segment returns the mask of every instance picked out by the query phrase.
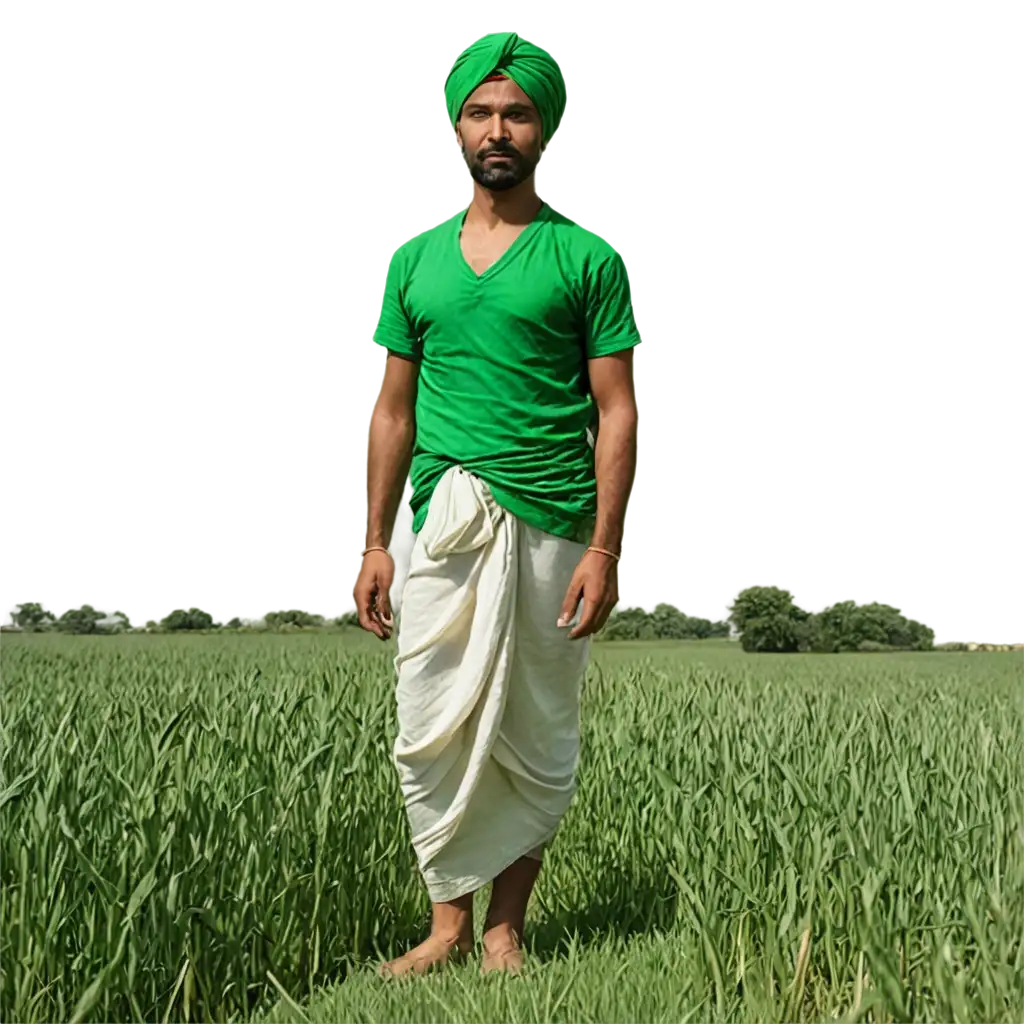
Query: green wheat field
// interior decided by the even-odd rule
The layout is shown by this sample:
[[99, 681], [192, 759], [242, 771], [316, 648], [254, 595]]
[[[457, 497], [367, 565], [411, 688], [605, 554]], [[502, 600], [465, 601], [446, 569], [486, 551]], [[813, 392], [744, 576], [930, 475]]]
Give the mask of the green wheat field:
[[535, 891], [525, 976], [483, 979], [472, 963], [423, 979], [385, 983], [373, 975], [377, 962], [424, 937], [429, 909], [415, 869], [390, 753], [394, 732], [391, 648], [356, 633], [87, 637], [4, 635], [2, 650], [0, 825], [0, 1017], [4, 1021], [668, 1021], [1019, 1021], [1024, 1018], [1024, 847], [1022, 706], [1024, 663], [1019, 654], [748, 655], [726, 642], [596, 645], [585, 688], [580, 790]]

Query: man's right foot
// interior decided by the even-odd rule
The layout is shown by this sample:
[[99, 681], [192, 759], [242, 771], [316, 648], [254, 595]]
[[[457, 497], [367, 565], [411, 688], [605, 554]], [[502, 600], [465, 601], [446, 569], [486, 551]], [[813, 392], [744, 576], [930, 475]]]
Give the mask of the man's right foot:
[[444, 966], [447, 962], [459, 962], [472, 952], [472, 941], [461, 939], [450, 941], [441, 936], [433, 935], [418, 946], [396, 959], [381, 965], [379, 973], [382, 978], [391, 978], [409, 975], [420, 975]]

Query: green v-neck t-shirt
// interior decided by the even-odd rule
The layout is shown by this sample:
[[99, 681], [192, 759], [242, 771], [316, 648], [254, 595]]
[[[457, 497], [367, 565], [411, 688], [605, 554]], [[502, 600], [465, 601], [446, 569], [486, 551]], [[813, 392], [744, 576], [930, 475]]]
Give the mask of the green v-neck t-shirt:
[[419, 364], [415, 439], [411, 469], [413, 530], [421, 530], [436, 483], [451, 466], [458, 465], [487, 483], [497, 503], [527, 523], [554, 535], [588, 543], [596, 511], [594, 452], [588, 432], [597, 418], [589, 387], [588, 360], [633, 347], [640, 343], [624, 261], [608, 243], [545, 205], [500, 258], [478, 276], [461, 252], [460, 236], [467, 210], [404, 243], [391, 258], [374, 342]]

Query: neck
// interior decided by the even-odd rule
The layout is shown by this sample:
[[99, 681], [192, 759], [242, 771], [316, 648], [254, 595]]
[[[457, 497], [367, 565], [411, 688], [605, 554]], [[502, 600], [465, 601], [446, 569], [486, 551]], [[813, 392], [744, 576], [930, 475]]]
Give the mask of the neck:
[[491, 191], [474, 182], [474, 194], [466, 220], [480, 223], [490, 227], [496, 227], [502, 224], [526, 224], [533, 220], [542, 206], [542, 202], [536, 194], [533, 174], [514, 188], [502, 191]]

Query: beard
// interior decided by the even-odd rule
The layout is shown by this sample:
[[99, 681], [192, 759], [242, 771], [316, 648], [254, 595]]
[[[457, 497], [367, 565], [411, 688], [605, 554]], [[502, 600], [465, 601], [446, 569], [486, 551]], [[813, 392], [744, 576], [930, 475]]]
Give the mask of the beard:
[[[489, 148], [471, 155], [463, 144], [463, 155], [473, 179], [481, 186], [492, 191], [503, 191], [516, 187], [532, 175], [540, 159], [530, 159], [508, 143], [499, 143]], [[509, 157], [509, 161], [498, 164], [485, 164], [484, 160], [487, 155], [501, 154]]]

